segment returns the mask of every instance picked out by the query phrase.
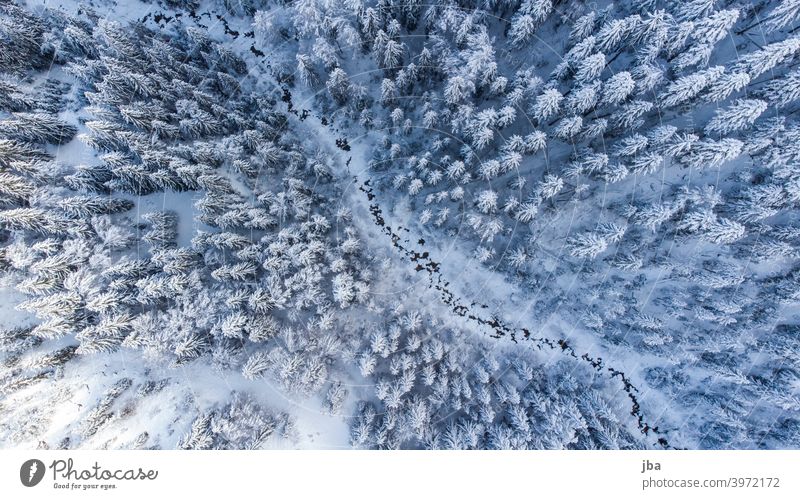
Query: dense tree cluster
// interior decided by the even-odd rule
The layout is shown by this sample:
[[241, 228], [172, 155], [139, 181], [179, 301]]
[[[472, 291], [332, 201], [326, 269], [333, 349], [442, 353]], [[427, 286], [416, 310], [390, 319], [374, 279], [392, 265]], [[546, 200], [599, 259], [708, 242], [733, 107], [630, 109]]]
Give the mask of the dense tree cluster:
[[641, 448], [640, 439], [629, 432], [616, 409], [592, 390], [585, 390], [584, 382], [601, 391], [608, 381], [562, 360], [545, 368], [536, 366], [530, 356], [504, 352], [500, 355], [475, 345], [467, 339], [468, 334], [450, 329], [414, 311], [395, 310], [392, 318], [370, 334], [370, 341], [356, 356], [362, 376], [376, 378], [375, 393], [377, 402], [360, 402], [351, 430], [351, 442], [358, 447], [391, 449], [400, 448], [451, 449], [622, 449]]
[[[358, 234], [342, 213], [332, 213], [337, 187], [331, 184], [323, 150], [308, 150], [277, 106], [278, 88], [273, 82], [259, 88], [241, 58], [197, 28], [179, 28], [169, 33], [153, 32], [140, 23], [129, 26], [105, 20], [87, 10], [79, 18], [45, 10], [31, 25], [36, 37], [15, 30], [34, 14], [9, 5], [3, 13], [4, 37], [20, 38], [19, 60], [2, 61], [10, 79], [2, 85], [3, 115], [0, 124], [0, 228], [0, 258], [6, 281], [28, 297], [18, 307], [39, 319], [32, 328], [3, 332], [9, 362], [3, 374], [3, 393], [11, 393], [47, 377], [74, 355], [134, 349], [177, 366], [204, 356], [220, 368], [240, 370], [251, 379], [270, 371], [288, 387], [306, 394], [323, 389], [330, 364], [341, 357], [333, 331], [336, 312], [367, 300], [369, 271], [362, 262]], [[42, 67], [28, 52], [48, 51], [49, 63], [62, 68], [63, 80], [30, 87], [10, 75]], [[144, 197], [169, 193], [197, 192], [190, 209], [141, 211]], [[121, 385], [92, 409], [77, 436], [88, 440], [108, 418], [117, 393], [129, 388]], [[57, 145], [83, 143], [96, 158], [75, 165], [56, 160]], [[72, 345], [21, 364], [16, 352], [38, 346], [43, 341], [68, 342]], [[246, 445], [240, 436], [225, 436], [228, 446]], [[269, 433], [259, 428], [263, 435], [246, 444], [258, 446]], [[179, 245], [180, 233], [194, 237]]]

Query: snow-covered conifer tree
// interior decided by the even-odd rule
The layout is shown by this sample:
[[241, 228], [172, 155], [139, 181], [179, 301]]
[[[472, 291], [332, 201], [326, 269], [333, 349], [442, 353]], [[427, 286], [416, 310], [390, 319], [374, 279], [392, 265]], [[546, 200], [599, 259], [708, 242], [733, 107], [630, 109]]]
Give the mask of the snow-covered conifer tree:
[[752, 125], [767, 109], [767, 102], [757, 99], [742, 99], [733, 103], [730, 107], [718, 111], [712, 120], [706, 125], [705, 130], [707, 134], [713, 134], [726, 135], [736, 131], [740, 131]]

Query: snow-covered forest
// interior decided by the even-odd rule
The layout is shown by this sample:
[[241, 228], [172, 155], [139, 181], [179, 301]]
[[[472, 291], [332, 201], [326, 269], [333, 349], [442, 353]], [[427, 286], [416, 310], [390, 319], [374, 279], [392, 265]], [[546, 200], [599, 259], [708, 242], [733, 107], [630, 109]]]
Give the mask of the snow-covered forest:
[[4, 448], [191, 449], [342, 448], [395, 449], [800, 449], [800, 0], [156, 0], [0, 0], [0, 446]]

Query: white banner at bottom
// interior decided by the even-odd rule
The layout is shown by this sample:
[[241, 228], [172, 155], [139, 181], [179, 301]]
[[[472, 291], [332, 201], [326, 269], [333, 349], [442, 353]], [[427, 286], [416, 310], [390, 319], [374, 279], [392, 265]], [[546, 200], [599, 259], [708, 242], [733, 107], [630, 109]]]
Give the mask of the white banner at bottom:
[[740, 497], [767, 498], [800, 497], [800, 451], [396, 451], [14, 451], [0, 451], [0, 498], [76, 497], [134, 498], [198, 495], [203, 498], [223, 493], [225, 498], [255, 493], [260, 495], [240, 497], [343, 497], [432, 497], [441, 493], [443, 497], [503, 497], [531, 497], [555, 494], [598, 494], [616, 497]]

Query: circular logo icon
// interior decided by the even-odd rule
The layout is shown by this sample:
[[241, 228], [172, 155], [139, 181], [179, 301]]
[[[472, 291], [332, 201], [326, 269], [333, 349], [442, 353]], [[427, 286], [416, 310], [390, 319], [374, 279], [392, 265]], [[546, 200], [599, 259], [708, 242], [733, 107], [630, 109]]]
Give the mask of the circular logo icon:
[[20, 469], [20, 479], [23, 485], [27, 487], [33, 487], [40, 483], [44, 476], [45, 472], [45, 465], [41, 460], [35, 459], [29, 459], [23, 463]]

